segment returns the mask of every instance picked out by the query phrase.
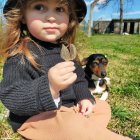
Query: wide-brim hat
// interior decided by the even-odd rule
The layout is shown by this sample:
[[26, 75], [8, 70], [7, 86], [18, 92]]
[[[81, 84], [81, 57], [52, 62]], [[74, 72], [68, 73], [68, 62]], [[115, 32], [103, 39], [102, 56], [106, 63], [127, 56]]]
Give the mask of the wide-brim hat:
[[[84, 0], [74, 0], [74, 1], [76, 4], [76, 13], [78, 20], [79, 23], [83, 20], [86, 15], [87, 11], [87, 8], [85, 3]], [[14, 8], [16, 8], [16, 2], [19, 0], [7, 0], [7, 1], [3, 9], [3, 13], [5, 14], [6, 13]]]

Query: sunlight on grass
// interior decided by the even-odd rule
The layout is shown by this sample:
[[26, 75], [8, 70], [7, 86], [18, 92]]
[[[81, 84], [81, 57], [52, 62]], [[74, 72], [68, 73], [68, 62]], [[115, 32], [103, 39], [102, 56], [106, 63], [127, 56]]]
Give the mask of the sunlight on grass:
[[126, 135], [132, 135], [139, 136], [140, 126], [140, 114], [139, 105], [140, 105], [136, 98], [132, 97], [131, 98], [127, 96], [121, 96], [117, 94], [112, 94], [111, 92], [110, 98], [110, 102], [109, 100], [112, 110], [112, 118], [110, 123], [108, 127], [112, 130], [117, 133], [120, 133]]
[[114, 106], [112, 109], [112, 113], [114, 116], [115, 117], [119, 117], [121, 121], [125, 121], [130, 119], [131, 117], [132, 119], [133, 113], [134, 112], [131, 112], [125, 108], [123, 107], [125, 106], [119, 106], [121, 105], [117, 106]]
[[[82, 58], [89, 55], [89, 54], [96, 53], [101, 53], [106, 54], [109, 60], [109, 65], [107, 69], [108, 73], [108, 77], [112, 78], [111, 79], [111, 83], [109, 99], [110, 105], [112, 106], [113, 112], [112, 119], [109, 125], [109, 128], [114, 131], [122, 134], [127, 135], [131, 134], [136, 136], [140, 136], [140, 64], [140, 36], [138, 35], [123, 36], [117, 35], [95, 35], [89, 38], [85, 37], [85, 39], [83, 34], [84, 42], [85, 42], [84, 46], [86, 47], [81, 57]], [[80, 39], [80, 37], [78, 42], [82, 42]]]
[[16, 133], [13, 133], [12, 129], [8, 123], [6, 116], [7, 111], [6, 113], [5, 108], [0, 102], [0, 140], [25, 140]]

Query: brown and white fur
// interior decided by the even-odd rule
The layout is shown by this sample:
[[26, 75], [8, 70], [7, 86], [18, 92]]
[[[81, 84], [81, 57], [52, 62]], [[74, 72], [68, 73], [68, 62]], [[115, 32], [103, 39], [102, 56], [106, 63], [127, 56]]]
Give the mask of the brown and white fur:
[[91, 92], [91, 94], [102, 94], [101, 98], [99, 99], [104, 100], [106, 100], [108, 97], [109, 92], [110, 78], [106, 77], [107, 75], [106, 68], [108, 64], [108, 60], [106, 56], [102, 54], [91, 54], [89, 57], [85, 58], [81, 61], [81, 65], [84, 66], [85, 75], [85, 79], [86, 78], [88, 82], [88, 86]]

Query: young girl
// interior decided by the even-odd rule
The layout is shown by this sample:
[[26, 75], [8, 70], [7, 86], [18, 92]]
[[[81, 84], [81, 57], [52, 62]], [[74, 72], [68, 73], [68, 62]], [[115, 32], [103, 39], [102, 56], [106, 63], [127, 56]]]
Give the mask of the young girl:
[[[41, 112], [55, 110], [61, 106], [71, 107], [75, 105], [79, 105], [80, 113], [85, 116], [90, 114], [93, 110], [93, 106], [95, 102], [88, 89], [87, 82], [84, 77], [84, 72], [76, 60], [70, 61], [64, 61], [65, 57], [59, 54], [65, 54], [65, 51], [70, 53], [69, 56], [75, 56], [74, 46], [73, 48], [77, 25], [82, 21], [86, 14], [86, 6], [84, 0], [16, 0], [13, 2], [12, 0], [8, 0], [4, 8], [4, 15], [6, 19], [6, 30], [5, 35], [3, 32], [3, 37], [1, 42], [2, 52], [6, 58], [3, 70], [3, 79], [0, 85], [0, 98], [3, 104], [10, 110], [9, 119], [11, 125], [14, 131], [17, 131], [27, 119]], [[108, 135], [116, 136], [117, 139], [128, 139], [108, 131], [105, 134], [108, 140]], [[108, 106], [103, 100], [100, 104], [101, 108]], [[108, 109], [108, 114], [110, 113], [110, 109]], [[98, 107], [98, 101], [97, 104], [95, 108]], [[108, 123], [109, 118], [107, 118]], [[74, 57], [69, 59], [73, 59]]]

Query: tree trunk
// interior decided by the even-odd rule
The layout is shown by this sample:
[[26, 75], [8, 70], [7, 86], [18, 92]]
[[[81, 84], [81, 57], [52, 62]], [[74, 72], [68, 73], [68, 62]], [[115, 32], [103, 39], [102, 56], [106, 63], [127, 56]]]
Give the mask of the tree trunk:
[[123, 32], [123, 8], [124, 0], [120, 0], [120, 34], [124, 33]]
[[90, 6], [90, 14], [88, 26], [88, 37], [90, 37], [92, 33], [91, 34], [91, 29], [93, 25], [92, 26], [93, 23], [92, 18], [93, 8], [91, 4]]
[[95, 6], [99, 0], [94, 0], [90, 5], [90, 13], [89, 17], [88, 30], [88, 37], [90, 37], [92, 33], [91, 30], [91, 29], [93, 26], [93, 19], [92, 18], [93, 10]]

